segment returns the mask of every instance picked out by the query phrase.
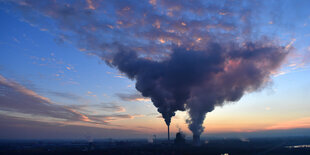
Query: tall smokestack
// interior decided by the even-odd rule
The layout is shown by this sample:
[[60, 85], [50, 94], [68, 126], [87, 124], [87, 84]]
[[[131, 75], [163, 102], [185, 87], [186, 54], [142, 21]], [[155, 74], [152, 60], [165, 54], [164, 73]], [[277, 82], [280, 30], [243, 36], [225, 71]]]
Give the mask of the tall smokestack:
[[193, 144], [195, 145], [199, 145], [200, 143], [200, 135], [198, 135], [194, 134], [193, 137]]
[[168, 142], [170, 142], [170, 132], [169, 125], [167, 125], [168, 129]]

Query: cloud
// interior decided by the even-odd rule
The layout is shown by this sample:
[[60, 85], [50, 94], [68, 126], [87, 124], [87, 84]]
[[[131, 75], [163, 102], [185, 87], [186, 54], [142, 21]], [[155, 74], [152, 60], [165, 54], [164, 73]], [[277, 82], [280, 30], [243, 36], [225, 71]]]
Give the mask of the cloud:
[[286, 50], [290, 50], [288, 49], [292, 48], [292, 46], [296, 40], [294, 37], [290, 42], [291, 43], [288, 43], [285, 47]]
[[50, 94], [54, 96], [60, 97], [65, 99], [74, 100], [83, 100], [83, 99], [82, 97], [72, 93], [64, 92], [49, 91], [48, 94]]
[[89, 96], [96, 97], [96, 96], [93, 92], [89, 91], [87, 91], [87, 96]]
[[278, 71], [271, 74], [275, 77], [276, 77], [284, 75], [288, 73], [289, 72], [282, 71]]
[[[146, 57], [149, 56], [156, 59], [164, 57], [168, 57], [168, 53], [172, 52], [171, 47], [176, 46], [199, 50], [215, 36], [219, 40], [232, 41], [237, 37], [246, 38], [246, 32], [250, 35], [249, 31], [253, 26], [251, 17], [259, 15], [253, 13], [260, 13], [262, 4], [258, 2], [254, 3], [242, 3], [244, 7], [240, 8], [240, 2], [236, 2], [218, 1], [220, 2], [198, 0], [191, 2], [181, 0], [177, 2], [163, 0], [151, 1], [126, 0], [120, 1], [95, 1], [91, 0], [66, 2], [62, 1], [45, 1], [23, 0], [21, 1], [6, 1], [6, 3], [11, 5], [22, 13], [24, 20], [31, 23], [48, 30], [58, 36], [60, 40], [74, 41], [78, 42], [79, 49], [85, 49], [82, 51], [89, 51], [105, 60], [111, 59], [110, 53], [116, 51], [120, 47], [139, 52]], [[56, 22], [56, 26], [49, 23], [44, 23], [42, 18], [49, 18]], [[265, 7], [263, 11], [267, 11]]]
[[92, 114], [97, 112], [101, 112], [101, 111], [113, 113], [115, 112], [119, 113], [121, 112], [125, 112], [126, 110], [125, 108], [114, 103], [104, 103], [100, 104], [91, 104], [77, 105], [73, 105], [69, 106], [70, 108], [75, 109], [79, 111], [83, 111], [85, 113]]
[[88, 116], [93, 120], [95, 120], [99, 121], [103, 120], [107, 122], [116, 121], [126, 119], [133, 119], [137, 117], [142, 117], [145, 115], [141, 115], [135, 114], [137, 115], [121, 114], [115, 114], [111, 115], [92, 115]]
[[122, 78], [123, 79], [127, 77], [125, 75], [121, 73], [107, 72], [105, 73], [110, 74], [114, 77], [117, 78]]
[[303, 55], [303, 59], [302, 62], [304, 63], [308, 63], [306, 64], [310, 63], [310, 46], [306, 48], [308, 49], [305, 50], [305, 54]]
[[88, 5], [88, 9], [95, 10], [96, 9], [92, 1], [93, 0], [86, 0]]
[[42, 116], [62, 119], [72, 121], [83, 121], [87, 120], [87, 116], [83, 115], [63, 106], [55, 104], [47, 98], [39, 95], [33, 91], [28, 89], [17, 83], [13, 81], [8, 80], [0, 75], [0, 110], [8, 112], [14, 112], [34, 115], [35, 116]]
[[113, 77], [119, 78], [123, 78], [123, 79], [127, 77], [121, 75], [117, 75]]
[[[63, 121], [72, 121], [90, 123], [110, 125], [108, 122], [114, 121], [122, 119], [132, 119], [136, 117], [141, 117], [142, 115], [116, 114], [114, 114], [124, 112], [127, 110], [123, 107], [112, 103], [107, 104], [79, 105], [64, 106], [54, 103], [49, 99], [45, 97], [39, 95], [33, 91], [28, 89], [17, 83], [9, 80], [0, 75], [0, 109], [1, 113], [9, 116], [16, 115], [22, 117], [26, 115], [34, 116], [33, 119], [40, 118], [39, 120], [45, 120], [43, 117], [47, 118], [53, 122], [59, 122], [52, 119], [59, 119]], [[94, 112], [102, 111], [112, 113], [108, 115], [94, 115]], [[68, 93], [62, 93], [52, 92], [53, 94], [58, 95], [62, 97], [68, 97]], [[69, 99], [76, 99], [76, 96], [71, 94], [72, 96], [69, 95]]]
[[118, 96], [121, 100], [126, 101], [141, 101], [145, 102], [152, 101], [148, 98], [146, 98], [139, 94], [138, 93], [134, 94], [125, 94], [119, 93], [115, 95]]
[[1, 118], [0, 121], [1, 126], [0, 139], [58, 139], [62, 139], [66, 138], [75, 139], [86, 139], [87, 137], [104, 138], [130, 138], [145, 137], [145, 133], [140, 131], [138, 132], [133, 130], [127, 129], [105, 128], [100, 127], [96, 126], [96, 127], [77, 125], [64, 125], [61, 123], [49, 123], [40, 121], [26, 120], [22, 118], [6, 116], [7, 115], [0, 115]]
[[111, 111], [110, 110], [117, 112], [125, 112], [126, 110], [124, 107], [116, 105], [112, 105], [110, 106], [102, 106], [102, 110], [103, 109]]

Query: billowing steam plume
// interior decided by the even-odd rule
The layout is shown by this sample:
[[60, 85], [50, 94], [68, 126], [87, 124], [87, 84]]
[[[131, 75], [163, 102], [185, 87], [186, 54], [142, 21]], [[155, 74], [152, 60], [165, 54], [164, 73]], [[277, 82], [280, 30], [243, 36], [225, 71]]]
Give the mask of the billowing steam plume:
[[286, 53], [282, 47], [270, 46], [266, 47], [256, 43], [248, 43], [242, 46], [234, 45], [230, 44], [225, 46], [217, 43], [207, 44], [204, 51], [195, 51], [183, 49], [175, 49], [168, 59], [161, 61], [155, 61], [141, 58], [133, 51], [126, 51], [122, 50], [115, 55], [112, 64], [118, 68], [121, 72], [125, 73], [128, 77], [137, 81], [136, 85], [136, 89], [141, 92], [144, 97], [150, 97], [152, 101], [164, 118], [167, 125], [169, 126], [172, 118], [177, 110], [183, 111], [187, 109], [190, 115], [190, 119], [188, 121], [190, 130], [196, 135], [200, 135], [203, 131], [202, 123], [205, 117], [206, 113], [212, 111], [216, 105], [222, 105], [224, 102], [237, 101], [242, 97], [244, 93], [257, 90], [266, 84], [269, 80], [270, 75], [278, 68], [285, 57]]

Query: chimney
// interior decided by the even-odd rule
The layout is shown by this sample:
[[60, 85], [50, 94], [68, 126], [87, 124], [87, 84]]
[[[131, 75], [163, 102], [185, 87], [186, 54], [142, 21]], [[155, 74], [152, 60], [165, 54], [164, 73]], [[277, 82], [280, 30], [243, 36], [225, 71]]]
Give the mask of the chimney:
[[168, 142], [170, 142], [170, 133], [169, 124], [168, 127]]
[[193, 144], [195, 145], [199, 145], [200, 143], [200, 135], [193, 135]]

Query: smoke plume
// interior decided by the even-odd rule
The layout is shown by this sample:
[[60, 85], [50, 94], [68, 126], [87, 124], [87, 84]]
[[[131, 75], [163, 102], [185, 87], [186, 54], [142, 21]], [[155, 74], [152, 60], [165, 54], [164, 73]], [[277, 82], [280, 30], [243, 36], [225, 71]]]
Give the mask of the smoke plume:
[[141, 92], [144, 97], [150, 97], [152, 101], [164, 118], [167, 125], [170, 125], [171, 119], [177, 110], [183, 111], [188, 110], [190, 117], [187, 121], [189, 125], [189, 129], [196, 135], [200, 135], [204, 129], [202, 125], [206, 113], [212, 111], [216, 105], [221, 105], [227, 102], [232, 102], [237, 101], [242, 97], [244, 93], [257, 90], [268, 83], [270, 75], [280, 66], [286, 55], [283, 47], [270, 46], [266, 47], [258, 43], [248, 43], [242, 46], [232, 44], [224, 45], [217, 43], [209, 43], [203, 51], [188, 50], [181, 48], [174, 49], [173, 52], [168, 59], [161, 61], [156, 61], [147, 59], [140, 57], [133, 51], [126, 51], [122, 50], [115, 55], [112, 64], [129, 77], [136, 80], [136, 89]]

